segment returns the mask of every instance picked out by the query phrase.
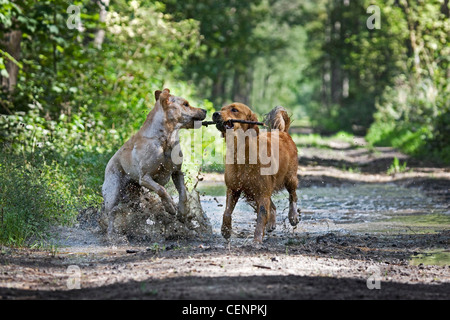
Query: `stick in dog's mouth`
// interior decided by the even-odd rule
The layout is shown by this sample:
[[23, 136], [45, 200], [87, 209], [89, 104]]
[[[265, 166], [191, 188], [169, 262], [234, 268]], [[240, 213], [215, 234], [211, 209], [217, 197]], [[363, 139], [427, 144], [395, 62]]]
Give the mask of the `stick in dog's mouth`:
[[223, 126], [226, 130], [228, 129], [232, 129], [234, 128], [234, 124], [232, 120], [228, 120], [224, 122], [223, 121]]
[[233, 129], [234, 127], [234, 123], [254, 124], [263, 126], [267, 126], [262, 122], [244, 120], [236, 119], [230, 119], [226, 121], [220, 121], [216, 122], [212, 121], [204, 121], [203, 120], [202, 125], [207, 127], [207, 126], [215, 124], [217, 129], [220, 131], [224, 131], [228, 129]]
[[203, 120], [202, 125], [207, 127], [210, 125], [215, 125], [218, 130], [222, 132], [224, 132], [228, 129], [230, 129], [234, 128], [233, 120], [231, 118], [230, 120], [224, 121], [216, 121], [218, 122], [212, 121], [204, 121]]

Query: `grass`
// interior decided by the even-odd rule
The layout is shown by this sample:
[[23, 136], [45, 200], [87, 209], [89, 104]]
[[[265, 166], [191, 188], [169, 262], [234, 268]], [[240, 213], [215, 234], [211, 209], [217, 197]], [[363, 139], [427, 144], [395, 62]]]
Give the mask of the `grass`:
[[433, 146], [434, 141], [440, 137], [433, 137], [433, 132], [426, 126], [415, 125], [401, 126], [395, 123], [389, 123], [375, 122], [370, 128], [366, 136], [366, 139], [370, 145], [377, 146], [390, 146], [398, 149], [407, 154], [417, 158], [429, 160], [446, 165], [450, 164], [450, 147], [448, 144], [444, 144], [438, 147]]
[[204, 183], [198, 185], [197, 190], [198, 191], [202, 194], [204, 193], [210, 196], [225, 196], [226, 194], [226, 186], [222, 183]]
[[388, 169], [387, 172], [388, 175], [392, 175], [393, 174], [406, 172], [408, 170], [406, 161], [401, 164], [400, 163], [399, 159], [396, 157], [394, 157], [394, 159], [392, 163]]
[[429, 227], [436, 226], [444, 228], [445, 227], [450, 227], [450, 215], [445, 214], [433, 213], [434, 214], [412, 215], [398, 216], [388, 220], [392, 222], [397, 222], [414, 227]]
[[356, 173], [360, 174], [361, 173], [361, 169], [357, 167], [348, 166], [350, 167], [348, 167], [344, 164], [340, 169], [343, 171], [350, 173]]
[[291, 123], [291, 127], [311, 127], [311, 122], [309, 118], [307, 117], [295, 118], [295, 116]]
[[29, 244], [42, 246], [48, 236], [50, 226], [56, 224], [67, 225], [73, 222], [77, 213], [78, 199], [71, 194], [74, 186], [70, 175], [53, 161], [39, 159], [32, 159], [12, 154], [0, 153], [1, 164], [0, 169], [0, 178], [2, 182], [0, 189], [0, 210], [1, 214], [0, 235], [0, 243], [19, 247]]
[[333, 142], [341, 142], [350, 144], [350, 147], [357, 147], [354, 141], [354, 135], [345, 131], [341, 131], [332, 136], [323, 136], [319, 134], [306, 134], [308, 135], [293, 134], [292, 137], [294, 141], [297, 145], [302, 146], [321, 148], [330, 148], [330, 144]]
[[89, 206], [99, 206], [102, 200], [101, 191], [105, 166], [111, 155], [110, 147], [114, 147], [115, 138], [105, 134], [105, 128], [98, 125], [90, 130], [85, 130], [83, 125], [75, 126], [70, 122], [49, 122], [34, 115], [22, 115], [5, 117], [0, 123], [0, 129], [4, 129], [8, 136], [2, 136], [0, 142], [0, 244], [19, 247], [27, 246], [36, 247], [48, 247], [53, 251], [49, 240], [51, 225], [70, 225], [74, 222], [79, 210]]
[[411, 265], [421, 265], [419, 264], [428, 265], [449, 266], [450, 264], [450, 252], [445, 250], [440, 249], [442, 250], [437, 249], [437, 250], [428, 251], [424, 253], [417, 254], [412, 256], [410, 262]]

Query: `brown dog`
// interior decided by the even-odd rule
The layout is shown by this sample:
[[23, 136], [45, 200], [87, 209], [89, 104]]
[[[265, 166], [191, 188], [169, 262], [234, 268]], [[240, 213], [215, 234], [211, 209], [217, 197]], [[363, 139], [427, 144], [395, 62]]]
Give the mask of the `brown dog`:
[[[223, 222], [221, 230], [224, 238], [228, 239], [231, 234], [231, 215], [242, 192], [246, 199], [256, 205], [257, 221], [254, 237], [254, 243], [261, 243], [266, 229], [269, 232], [274, 230], [276, 226], [276, 208], [271, 199], [273, 192], [286, 188], [289, 193], [289, 222], [293, 226], [298, 225], [297, 198], [296, 191], [298, 183], [297, 173], [298, 163], [297, 147], [288, 133], [290, 119], [285, 109], [279, 106], [269, 113], [266, 121], [273, 131], [260, 133], [257, 125], [237, 123], [233, 123], [229, 120], [235, 119], [257, 121], [257, 117], [246, 104], [234, 103], [222, 108], [220, 112], [214, 112], [213, 118], [227, 141], [227, 159], [225, 167], [225, 181], [227, 188], [226, 208], [223, 217]], [[275, 164], [275, 170], [269, 170], [273, 163], [269, 163], [263, 157], [262, 149], [267, 150], [267, 155]], [[245, 152], [245, 162], [242, 161], [243, 145]]]
[[157, 193], [160, 197], [167, 212], [174, 215], [177, 211], [175, 203], [164, 187], [171, 177], [179, 193], [178, 212], [178, 219], [183, 220], [186, 210], [187, 197], [184, 182], [184, 176], [181, 170], [182, 162], [182, 155], [179, 149], [179, 130], [184, 128], [189, 129], [194, 129], [194, 121], [199, 121], [204, 119], [206, 115], [206, 110], [192, 107], [184, 98], [171, 95], [169, 89], [165, 89], [161, 93], [158, 89], [155, 93], [156, 104], [149, 114], [141, 129], [124, 144], [109, 161], [105, 171], [105, 178], [102, 189], [105, 213], [108, 217], [108, 236], [111, 241], [116, 241], [116, 231], [113, 224], [116, 205], [125, 195], [128, 184], [137, 184]]

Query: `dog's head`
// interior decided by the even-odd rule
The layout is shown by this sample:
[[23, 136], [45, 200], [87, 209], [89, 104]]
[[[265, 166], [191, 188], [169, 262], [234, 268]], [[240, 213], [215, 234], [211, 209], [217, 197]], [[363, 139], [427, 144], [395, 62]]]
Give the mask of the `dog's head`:
[[246, 131], [250, 129], [254, 129], [258, 134], [259, 130], [258, 125], [254, 124], [233, 123], [231, 120], [235, 119], [242, 120], [253, 121], [257, 122], [258, 120], [256, 114], [252, 112], [248, 106], [244, 104], [235, 102], [222, 108], [221, 110], [213, 114], [213, 121], [217, 124], [216, 127], [224, 134], [227, 129], [231, 129], [235, 130], [240, 129]]
[[165, 89], [162, 91], [159, 90], [155, 91], [155, 97], [156, 101], [160, 104], [164, 111], [166, 115], [167, 121], [172, 123], [181, 125], [181, 128], [191, 129], [194, 128], [194, 122], [204, 120], [206, 116], [207, 111], [203, 109], [197, 108], [190, 106], [189, 102], [184, 98], [171, 95], [169, 89]]

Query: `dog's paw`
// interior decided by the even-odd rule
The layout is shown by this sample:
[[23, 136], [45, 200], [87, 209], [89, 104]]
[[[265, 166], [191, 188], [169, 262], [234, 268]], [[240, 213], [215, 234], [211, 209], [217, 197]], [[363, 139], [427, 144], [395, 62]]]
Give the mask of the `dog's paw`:
[[226, 239], [228, 240], [231, 236], [232, 230], [231, 232], [231, 227], [223, 225], [222, 224], [221, 232], [222, 236]]
[[291, 226], [295, 227], [299, 222], [299, 217], [297, 213], [293, 214], [289, 214], [289, 221], [291, 225]]
[[169, 201], [165, 201], [167, 202], [164, 202], [164, 207], [167, 212], [172, 215], [176, 215], [177, 213], [176, 207], [174, 203]]
[[262, 239], [254, 239], [250, 245], [250, 248], [254, 250], [264, 250], [268, 248], [267, 245], [263, 244]]
[[177, 218], [180, 222], [184, 223], [186, 220], [186, 216], [187, 218], [188, 211], [185, 205], [180, 205], [179, 203], [177, 213]]
[[274, 221], [268, 221], [268, 223], [266, 225], [266, 232], [271, 233], [269, 232], [273, 232], [276, 228], [276, 222]]

